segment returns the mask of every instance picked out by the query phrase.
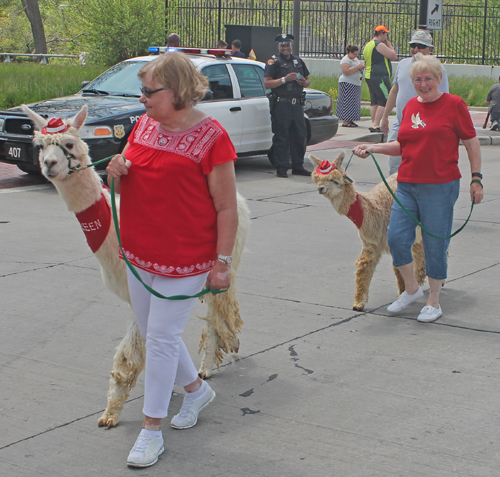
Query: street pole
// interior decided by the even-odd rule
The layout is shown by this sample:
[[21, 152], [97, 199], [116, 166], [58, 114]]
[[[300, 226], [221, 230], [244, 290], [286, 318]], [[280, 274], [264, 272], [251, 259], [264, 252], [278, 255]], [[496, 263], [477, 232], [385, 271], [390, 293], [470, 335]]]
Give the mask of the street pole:
[[418, 28], [421, 29], [427, 29], [427, 16], [428, 4], [428, 0], [420, 0], [419, 20], [419, 24]]
[[299, 56], [300, 34], [300, 0], [293, 0], [293, 26], [292, 33], [294, 37], [294, 40], [292, 44], [292, 53], [297, 56]]

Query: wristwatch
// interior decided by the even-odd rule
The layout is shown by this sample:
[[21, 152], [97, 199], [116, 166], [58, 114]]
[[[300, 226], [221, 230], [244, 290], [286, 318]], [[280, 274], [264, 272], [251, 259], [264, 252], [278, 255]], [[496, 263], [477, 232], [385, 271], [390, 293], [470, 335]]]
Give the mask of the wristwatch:
[[217, 257], [218, 260], [224, 263], [229, 266], [230, 266], [232, 262], [232, 258], [231, 256], [227, 256], [220, 254], [218, 254]]
[[478, 177], [479, 179], [483, 179], [483, 175], [481, 173], [477, 172], [473, 172], [472, 175], [473, 179], [474, 177]]
[[283, 78], [282, 76], [281, 80], [282, 84], [285, 84], [286, 81], [284, 76]]

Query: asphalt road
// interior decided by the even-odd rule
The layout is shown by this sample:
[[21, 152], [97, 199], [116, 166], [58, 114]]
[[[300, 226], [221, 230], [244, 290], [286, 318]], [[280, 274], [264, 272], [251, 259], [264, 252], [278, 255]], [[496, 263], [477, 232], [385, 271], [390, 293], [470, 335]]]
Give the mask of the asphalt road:
[[[124, 408], [120, 425], [108, 431], [97, 427], [97, 419], [104, 408], [114, 349], [124, 334], [132, 312], [101, 285], [99, 269], [78, 224], [50, 184], [36, 183], [23, 174], [14, 187], [4, 187], [7, 178], [0, 176], [0, 328], [0, 476], [126, 476], [130, 475], [215, 476], [381, 476], [498, 477], [500, 466], [500, 373], [499, 212], [500, 197], [498, 147], [482, 147], [485, 201], [475, 209], [469, 225], [451, 242], [448, 279], [442, 294], [443, 317], [432, 325], [415, 321], [423, 301], [392, 317], [385, 310], [396, 297], [396, 284], [389, 257], [383, 257], [374, 277], [366, 310], [353, 312], [354, 261], [361, 248], [356, 228], [347, 218], [339, 216], [306, 176], [279, 180], [265, 157], [242, 159], [236, 165], [237, 186], [251, 208], [252, 224], [237, 284], [244, 326], [241, 337], [240, 360], [226, 363], [210, 380], [218, 397], [201, 413], [197, 427], [180, 432], [163, 425], [166, 451], [153, 468], [136, 471], [126, 467], [126, 457], [142, 425], [142, 376]], [[348, 170], [360, 190], [367, 191], [380, 180], [374, 165], [367, 160], [355, 159]], [[454, 230], [462, 224], [469, 212], [468, 162], [461, 147], [462, 187], [455, 214]], [[185, 332], [185, 340], [197, 364], [200, 358], [196, 354], [205, 306], [198, 303]], [[346, 133], [313, 152], [322, 159], [330, 159], [357, 139]], [[171, 404], [171, 414], [177, 413], [182, 396], [175, 394]]]

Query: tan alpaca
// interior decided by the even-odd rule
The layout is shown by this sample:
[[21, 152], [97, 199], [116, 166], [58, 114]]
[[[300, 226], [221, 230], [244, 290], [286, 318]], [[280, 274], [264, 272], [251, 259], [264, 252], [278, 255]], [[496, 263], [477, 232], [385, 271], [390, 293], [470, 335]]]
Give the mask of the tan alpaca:
[[[88, 145], [79, 137], [79, 131], [86, 119], [87, 106], [83, 106], [74, 117], [64, 122], [69, 128], [59, 133], [52, 133], [57, 127], [41, 130], [49, 125], [48, 121], [23, 105], [23, 111], [34, 121], [36, 129], [34, 144], [42, 148], [39, 157], [42, 172], [54, 185], [70, 210], [77, 216], [91, 248], [100, 264], [104, 284], [119, 297], [130, 304], [125, 262], [118, 256], [118, 242], [114, 226], [103, 219], [109, 211], [111, 200], [109, 191], [103, 188], [102, 182], [93, 167], [85, 168], [91, 161], [88, 155]], [[217, 295], [205, 295], [208, 306], [207, 326], [203, 329], [199, 348], [205, 350], [199, 373], [202, 378], [210, 377], [214, 366], [220, 367], [225, 353], [237, 353], [239, 345], [238, 335], [243, 324], [239, 311], [235, 288], [236, 272], [240, 262], [250, 221], [249, 212], [244, 199], [238, 193], [238, 208], [239, 222], [231, 269], [231, 286], [228, 292]], [[124, 337], [116, 350], [107, 401], [107, 407], [98, 422], [99, 426], [113, 427], [117, 424], [124, 403], [144, 366], [145, 345], [132, 313], [132, 320]], [[106, 212], [99, 215], [98, 219], [82, 219], [100, 203]]]
[[[312, 178], [318, 188], [318, 192], [328, 198], [337, 212], [350, 218], [359, 229], [359, 235], [362, 242], [362, 250], [355, 263], [356, 287], [353, 309], [358, 311], [362, 310], [368, 301], [369, 287], [376, 267], [383, 253], [390, 253], [387, 241], [387, 231], [393, 198], [382, 181], [367, 193], [357, 192], [352, 181], [341, 166], [344, 158], [344, 151], [331, 163], [333, 167], [326, 167], [330, 163], [319, 159], [312, 155], [310, 157], [314, 164], [327, 173], [323, 175], [316, 170], [312, 173]], [[417, 237], [412, 249], [417, 282], [422, 285], [425, 279], [425, 264], [421, 233], [417, 228]], [[400, 294], [405, 290], [404, 282], [398, 270], [394, 267]], [[397, 188], [396, 173], [386, 179], [391, 188], [395, 192]]]

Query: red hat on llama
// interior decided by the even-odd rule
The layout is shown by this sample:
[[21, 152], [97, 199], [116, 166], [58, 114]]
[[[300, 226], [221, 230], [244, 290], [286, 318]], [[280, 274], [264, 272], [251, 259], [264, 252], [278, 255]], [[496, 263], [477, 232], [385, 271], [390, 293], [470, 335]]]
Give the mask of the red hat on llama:
[[70, 127], [67, 125], [65, 125], [61, 118], [53, 118], [51, 119], [50, 119], [47, 126], [42, 128], [41, 131], [42, 134], [55, 134], [60, 133], [65, 131]]
[[328, 162], [330, 161], [325, 160], [321, 162], [321, 163], [316, 170], [316, 173], [322, 175], [326, 175], [333, 171], [335, 168], [335, 164]]

